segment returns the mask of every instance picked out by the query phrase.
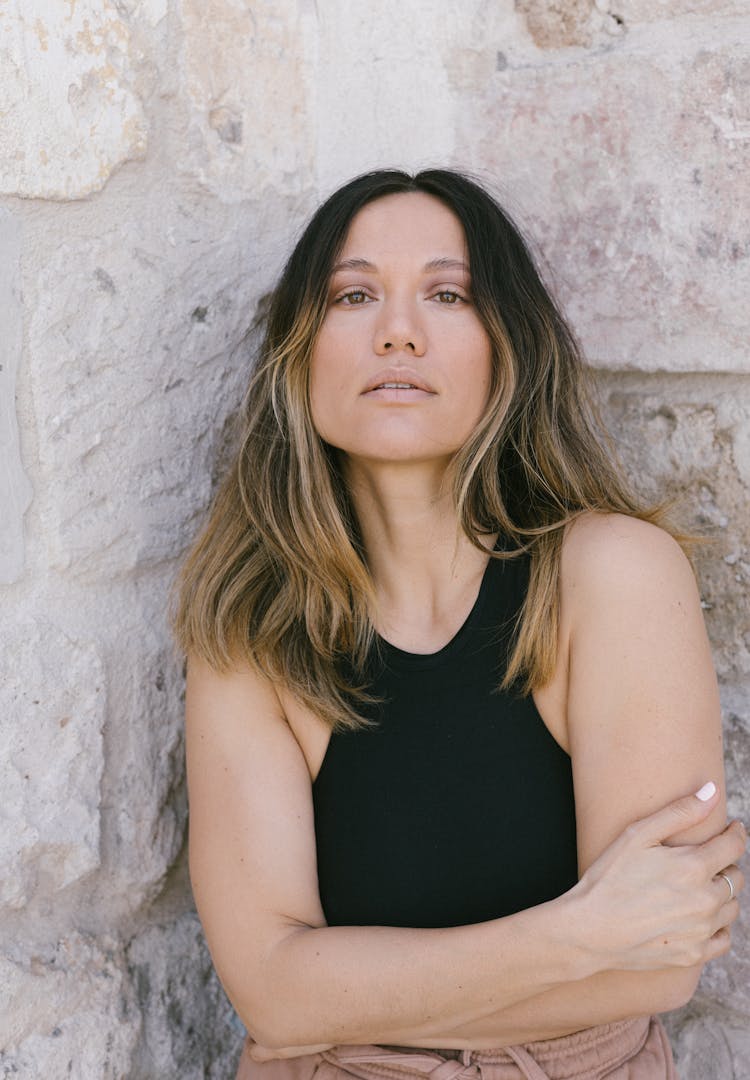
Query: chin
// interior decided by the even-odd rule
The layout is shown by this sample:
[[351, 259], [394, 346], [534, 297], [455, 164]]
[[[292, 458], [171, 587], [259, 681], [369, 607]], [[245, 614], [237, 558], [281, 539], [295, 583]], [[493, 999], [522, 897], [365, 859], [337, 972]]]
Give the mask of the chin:
[[458, 448], [450, 449], [420, 446], [384, 446], [382, 438], [378, 443], [367, 446], [337, 446], [343, 456], [353, 463], [371, 466], [424, 466], [429, 465], [446, 469]]

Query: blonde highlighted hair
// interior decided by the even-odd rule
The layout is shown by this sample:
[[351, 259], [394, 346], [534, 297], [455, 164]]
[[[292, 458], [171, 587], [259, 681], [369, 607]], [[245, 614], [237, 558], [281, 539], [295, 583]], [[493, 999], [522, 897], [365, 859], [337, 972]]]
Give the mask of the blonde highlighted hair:
[[510, 543], [500, 559], [530, 552], [530, 581], [504, 683], [527, 693], [550, 680], [557, 654], [559, 563], [564, 527], [583, 511], [619, 512], [664, 525], [663, 508], [642, 506], [623, 478], [596, 416], [579, 350], [567, 325], [544, 286], [519, 231], [498, 203], [475, 180], [454, 171], [435, 169], [411, 175], [391, 169], [368, 173], [344, 185], [319, 208], [293, 251], [272, 298], [263, 344], [245, 401], [240, 449], [216, 496], [207, 522], [187, 557], [179, 577], [175, 630], [179, 646], [221, 670], [246, 662], [281, 684], [334, 728], [355, 728], [365, 723], [357, 709], [367, 700], [366, 661], [375, 636], [371, 619], [374, 592], [354, 510], [336, 452], [319, 438], [311, 419], [308, 379], [311, 352], [326, 311], [330, 274], [355, 213], [372, 200], [401, 192], [424, 192], [441, 200], [459, 219], [465, 232], [472, 283], [472, 302], [493, 343], [493, 376], [485, 414], [469, 441], [454, 458], [450, 476], [460, 526], [474, 544], [486, 550], [486, 537], [499, 531]]

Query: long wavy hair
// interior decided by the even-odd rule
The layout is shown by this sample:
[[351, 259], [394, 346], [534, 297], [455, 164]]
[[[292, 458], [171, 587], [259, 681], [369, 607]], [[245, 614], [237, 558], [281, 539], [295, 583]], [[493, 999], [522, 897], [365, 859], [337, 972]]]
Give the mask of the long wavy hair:
[[662, 507], [645, 507], [630, 490], [597, 417], [580, 352], [567, 323], [544, 286], [520, 231], [482, 185], [455, 170], [431, 169], [415, 174], [386, 169], [361, 175], [337, 190], [315, 213], [289, 258], [271, 300], [265, 333], [244, 404], [240, 447], [214, 501], [208, 520], [185, 561], [179, 578], [175, 630], [181, 649], [201, 656], [219, 671], [244, 662], [285, 687], [334, 728], [355, 728], [367, 723], [359, 713], [368, 696], [366, 662], [375, 637], [372, 619], [374, 590], [353, 506], [336, 452], [319, 437], [312, 422], [309, 389], [310, 356], [326, 312], [330, 274], [357, 212], [373, 200], [397, 193], [424, 192], [440, 200], [458, 217], [465, 234], [472, 284], [472, 302], [492, 342], [492, 379], [486, 410], [473, 435], [452, 461], [449, 480], [460, 526], [472, 543], [486, 551], [486, 536], [498, 532], [510, 541], [495, 557], [510, 558], [529, 552], [529, 584], [503, 684], [527, 694], [551, 678], [557, 655], [560, 551], [565, 526], [584, 511], [619, 512], [665, 525]]

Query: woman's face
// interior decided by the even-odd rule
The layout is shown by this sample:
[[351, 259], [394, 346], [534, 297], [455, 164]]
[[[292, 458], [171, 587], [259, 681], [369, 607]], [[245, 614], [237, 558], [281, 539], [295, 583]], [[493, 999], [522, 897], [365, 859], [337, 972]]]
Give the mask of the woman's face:
[[472, 304], [465, 237], [459, 219], [439, 200], [424, 193], [398, 193], [370, 202], [355, 216], [331, 278], [325, 318], [312, 354], [310, 382], [312, 416], [318, 435], [353, 458], [383, 462], [447, 461], [468, 440], [484, 411], [491, 383], [491, 342]]

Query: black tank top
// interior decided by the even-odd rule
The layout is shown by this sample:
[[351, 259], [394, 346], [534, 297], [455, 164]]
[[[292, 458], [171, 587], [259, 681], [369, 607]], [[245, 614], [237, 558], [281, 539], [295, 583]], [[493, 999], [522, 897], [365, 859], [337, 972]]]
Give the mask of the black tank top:
[[506, 561], [490, 559], [472, 612], [454, 638], [436, 654], [410, 654], [380, 639], [370, 661], [371, 686], [381, 702], [363, 711], [379, 722], [371, 729], [333, 733], [313, 789], [319, 889], [328, 925], [386, 925], [422, 928], [464, 925], [504, 916], [549, 900], [568, 890], [577, 880], [575, 818], [571, 763], [542, 721], [531, 697], [496, 689], [505, 671], [515, 618], [524, 597], [528, 579], [528, 556]]

